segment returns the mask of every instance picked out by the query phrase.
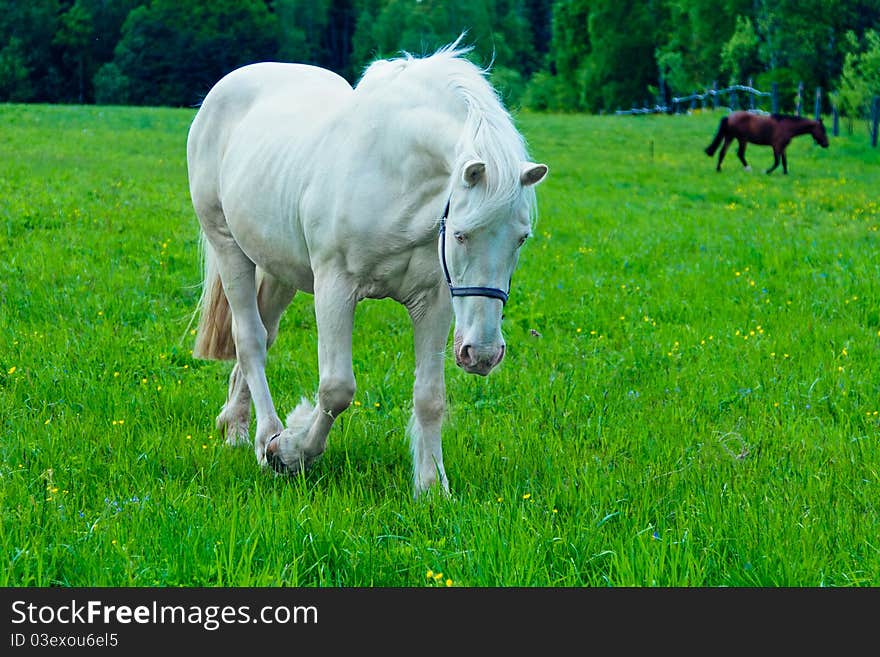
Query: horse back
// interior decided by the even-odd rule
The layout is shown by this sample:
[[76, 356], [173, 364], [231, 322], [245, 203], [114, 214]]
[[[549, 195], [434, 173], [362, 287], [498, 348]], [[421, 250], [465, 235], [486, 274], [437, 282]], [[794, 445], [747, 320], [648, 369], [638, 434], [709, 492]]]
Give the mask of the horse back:
[[760, 115], [745, 111], [735, 111], [728, 116], [728, 129], [733, 137], [759, 145], [773, 145], [776, 135], [776, 122], [769, 116]]
[[251, 141], [251, 134], [274, 134], [300, 127], [309, 122], [308, 114], [327, 113], [328, 106], [320, 100], [335, 100], [344, 94], [352, 94], [351, 85], [340, 76], [328, 70], [310, 65], [272, 62], [263, 62], [242, 67], [231, 72], [214, 85], [202, 102], [190, 128], [187, 141], [187, 155], [191, 185], [195, 174], [201, 172], [215, 176], [219, 174], [223, 158], [228, 152], [234, 138], [246, 143]]

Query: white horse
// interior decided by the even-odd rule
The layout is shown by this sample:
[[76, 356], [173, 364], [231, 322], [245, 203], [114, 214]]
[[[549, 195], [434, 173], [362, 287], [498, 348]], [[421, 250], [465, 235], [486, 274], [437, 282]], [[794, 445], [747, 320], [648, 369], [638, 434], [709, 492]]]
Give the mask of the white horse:
[[[530, 162], [522, 138], [482, 70], [464, 58], [459, 39], [428, 57], [408, 56], [371, 63], [355, 87], [328, 70], [300, 64], [258, 63], [230, 72], [209, 91], [193, 121], [187, 143], [189, 186], [202, 233], [204, 277], [194, 357], [235, 360], [225, 404], [216, 421], [229, 444], [248, 443], [252, 403], [256, 413], [255, 453], [258, 463], [289, 474], [308, 467], [323, 453], [333, 421], [350, 405], [356, 392], [351, 349], [355, 305], [364, 298], [393, 298], [406, 307], [413, 322], [416, 366], [410, 427], [415, 497], [437, 483], [448, 493], [449, 487], [442, 459], [441, 428], [446, 408], [444, 375], [445, 353], [453, 317], [455, 361], [465, 372], [487, 375], [505, 356], [500, 320], [520, 247], [529, 235], [535, 215], [534, 185], [546, 177], [548, 166]], [[275, 409], [265, 373], [266, 354], [277, 335], [280, 317], [298, 289], [313, 294], [318, 334], [319, 385], [315, 404], [304, 397], [283, 425]]]

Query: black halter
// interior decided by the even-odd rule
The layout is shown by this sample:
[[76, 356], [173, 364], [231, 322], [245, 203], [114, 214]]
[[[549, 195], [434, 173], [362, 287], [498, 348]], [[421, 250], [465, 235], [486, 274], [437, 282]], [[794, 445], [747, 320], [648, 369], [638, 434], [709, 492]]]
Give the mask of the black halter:
[[509, 295], [510, 283], [508, 286], [508, 293], [500, 289], [489, 287], [457, 287], [453, 285], [448, 269], [446, 260], [445, 239], [445, 227], [450, 207], [451, 197], [447, 202], [439, 226], [440, 257], [446, 281], [452, 296], [480, 296], [498, 299], [502, 301], [502, 305], [506, 304]]

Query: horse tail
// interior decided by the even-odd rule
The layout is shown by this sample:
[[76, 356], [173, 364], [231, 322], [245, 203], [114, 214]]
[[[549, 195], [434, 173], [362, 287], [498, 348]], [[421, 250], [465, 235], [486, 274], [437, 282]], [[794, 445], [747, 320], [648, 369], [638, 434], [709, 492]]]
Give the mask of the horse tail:
[[218, 269], [216, 255], [203, 232], [200, 239], [204, 271], [201, 294], [196, 311], [199, 317], [192, 357], [203, 359], [218, 360], [231, 360], [236, 358], [235, 346], [232, 331], [232, 317], [228, 301], [224, 291]]
[[712, 142], [705, 150], [706, 154], [711, 157], [713, 156], [718, 147], [721, 143], [727, 130], [728, 117], [723, 117], [720, 122], [718, 130]]

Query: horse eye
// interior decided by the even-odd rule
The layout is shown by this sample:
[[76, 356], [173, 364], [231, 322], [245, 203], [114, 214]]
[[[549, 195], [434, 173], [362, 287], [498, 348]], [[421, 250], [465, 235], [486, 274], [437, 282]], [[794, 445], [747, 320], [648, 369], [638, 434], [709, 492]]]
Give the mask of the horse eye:
[[518, 246], [522, 246], [528, 238], [530, 236], [527, 234], [521, 237], [518, 242]]
[[464, 244], [466, 238], [465, 234], [459, 231], [455, 231], [454, 236], [455, 240], [460, 244]]

